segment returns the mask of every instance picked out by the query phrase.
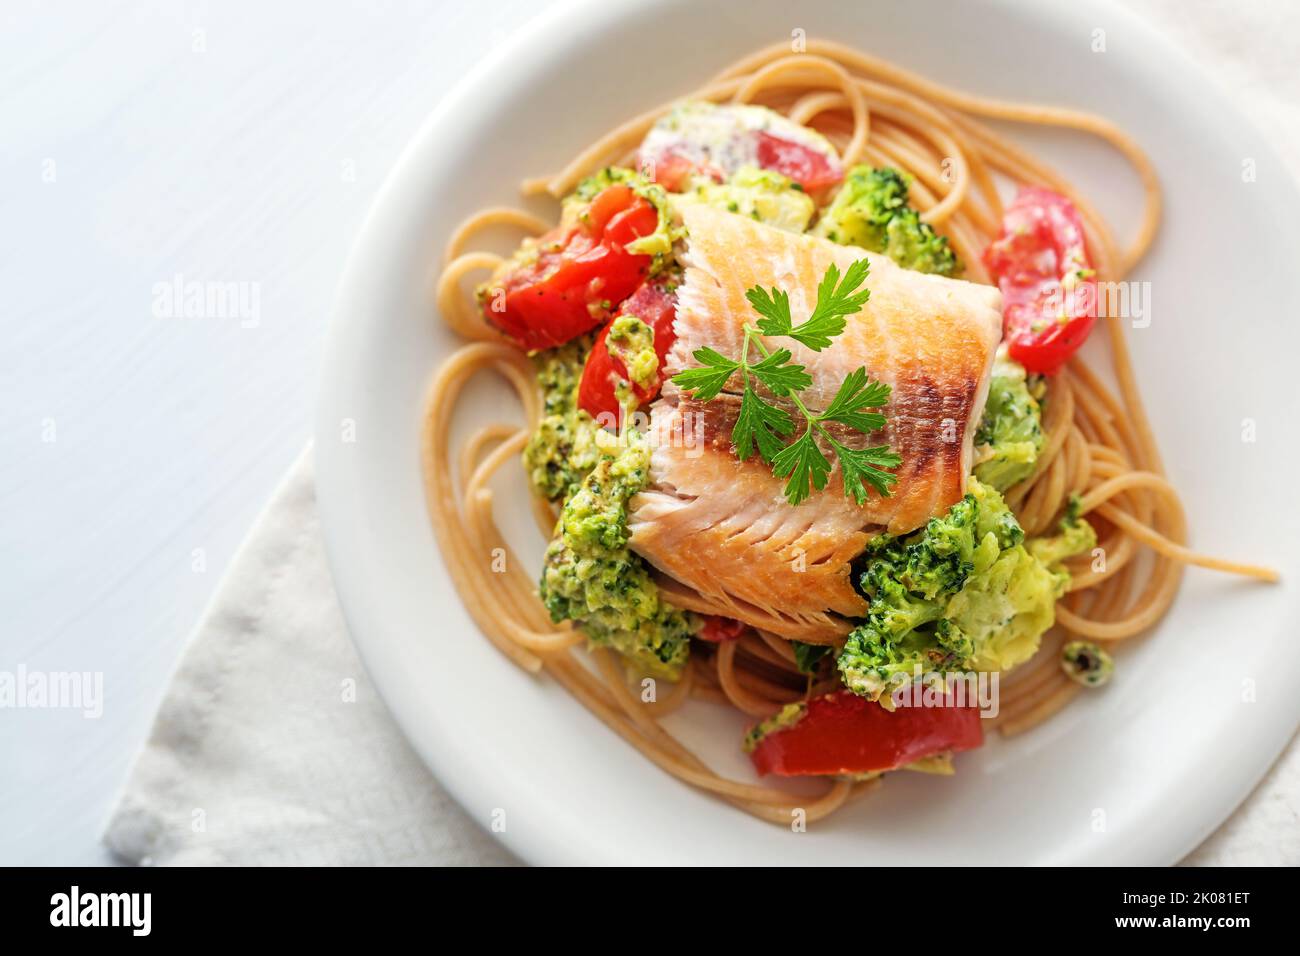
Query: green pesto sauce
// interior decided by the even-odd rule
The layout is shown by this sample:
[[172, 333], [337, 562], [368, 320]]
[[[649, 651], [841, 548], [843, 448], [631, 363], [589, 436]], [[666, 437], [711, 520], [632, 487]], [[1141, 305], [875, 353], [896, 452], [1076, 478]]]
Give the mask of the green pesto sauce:
[[752, 753], [762, 739], [771, 733], [791, 727], [801, 719], [807, 710], [807, 704], [803, 702], [796, 702], [786, 705], [774, 715], [757, 724], [748, 731], [742, 743], [742, 749], [747, 753]]
[[622, 362], [627, 371], [629, 383], [649, 391], [656, 385], [658, 379], [659, 361], [654, 346], [654, 331], [647, 323], [633, 315], [619, 315], [611, 325], [607, 340], [607, 346], [612, 357]]
[[803, 233], [807, 228], [815, 212], [815, 204], [797, 183], [778, 173], [749, 166], [740, 168], [725, 184], [704, 180], [685, 193], [672, 195], [671, 200], [677, 209], [694, 204], [704, 204], [736, 213], [790, 232]]
[[1088, 686], [1101, 686], [1110, 680], [1114, 672], [1114, 662], [1112, 657], [1096, 643], [1085, 641], [1072, 641], [1062, 647], [1061, 667], [1069, 678], [1078, 683]]
[[592, 646], [609, 647], [621, 654], [630, 668], [644, 675], [678, 680], [689, 656], [689, 639], [698, 627], [695, 616], [662, 603], [646, 562], [628, 548], [628, 502], [649, 480], [650, 447], [634, 430], [616, 453], [606, 452], [564, 504], [553, 541], [547, 549], [539, 591], [553, 621], [572, 620], [580, 626]]
[[585, 336], [561, 347], [537, 353], [534, 357], [543, 404], [538, 424], [523, 452], [524, 467], [536, 491], [550, 501], [561, 500], [574, 490], [599, 459], [597, 434], [600, 430], [589, 414], [577, 407], [577, 390], [592, 340], [591, 336]]

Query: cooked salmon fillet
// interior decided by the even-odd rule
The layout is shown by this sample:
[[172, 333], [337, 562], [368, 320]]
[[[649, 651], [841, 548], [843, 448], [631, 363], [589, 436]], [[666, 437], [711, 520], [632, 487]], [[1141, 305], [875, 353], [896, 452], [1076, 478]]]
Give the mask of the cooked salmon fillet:
[[[973, 434], [983, 410], [994, 354], [1001, 334], [1001, 295], [992, 287], [903, 270], [885, 256], [765, 226], [747, 218], [701, 206], [686, 210], [687, 266], [675, 320], [676, 342], [666, 361], [670, 375], [696, 364], [691, 353], [706, 346], [731, 356], [739, 355], [745, 324], [757, 321], [744, 292], [753, 285], [786, 289], [796, 324], [812, 313], [818, 285], [832, 262], [843, 270], [862, 257], [870, 259], [869, 300], [827, 350], [815, 352], [786, 337], [769, 341], [790, 350], [814, 381], [800, 396], [812, 412], [825, 408], [849, 373], [859, 367], [892, 387], [884, 431], [868, 437], [848, 431], [836, 437], [858, 447], [886, 442], [903, 458], [889, 498], [872, 493], [862, 506], [844, 495], [837, 463], [827, 488], [794, 507], [783, 497], [784, 484], [756, 454], [748, 463], [737, 460], [729, 441], [740, 399], [727, 393], [700, 404], [668, 382], [653, 409], [651, 484], [630, 503], [631, 547], [662, 572], [685, 585], [724, 613], [791, 638], [829, 642], [844, 633], [846, 618], [862, 615], [866, 605], [850, 584], [850, 563], [878, 531], [908, 533], [961, 499], [971, 464]], [[681, 438], [702, 434], [702, 445]]]

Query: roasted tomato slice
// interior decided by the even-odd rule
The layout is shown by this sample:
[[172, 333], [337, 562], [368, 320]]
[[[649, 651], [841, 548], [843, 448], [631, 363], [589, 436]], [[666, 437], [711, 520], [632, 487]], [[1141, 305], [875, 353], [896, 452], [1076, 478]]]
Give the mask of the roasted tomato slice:
[[[643, 285], [622, 303], [618, 314], [635, 316], [650, 326], [654, 335], [654, 348], [659, 360], [660, 374], [652, 389], [637, 385], [632, 389], [642, 404], [652, 401], [657, 395], [664, 379], [665, 358], [675, 339], [674, 326], [676, 296], [661, 282], [651, 282]], [[578, 405], [594, 418], [605, 423], [618, 422], [621, 411], [615, 390], [617, 383], [627, 379], [627, 369], [623, 362], [609, 351], [607, 340], [609, 324], [600, 333], [588, 358], [579, 387]]]
[[789, 726], [773, 730], [762, 737], [751, 752], [751, 759], [760, 776], [772, 773], [785, 776], [850, 774], [890, 770], [935, 754], [973, 749], [982, 745], [981, 717], [977, 707], [898, 706], [892, 713], [877, 703], [845, 690], [808, 700], [804, 713]]
[[1025, 187], [1005, 212], [1000, 235], [985, 251], [983, 260], [1003, 293], [1004, 321], [1003, 337], [1011, 356], [1031, 372], [1052, 374], [1084, 343], [1097, 319], [1097, 289], [1080, 213], [1069, 199], [1042, 187]]
[[536, 258], [499, 275], [483, 301], [484, 318], [528, 350], [556, 347], [599, 325], [646, 279], [653, 257], [629, 253], [624, 247], [636, 239], [654, 232], [658, 225], [658, 213], [654, 206], [624, 184], [613, 184], [594, 197], [577, 227], [558, 228], [539, 238]]
[[652, 174], [650, 178], [670, 191], [681, 192], [688, 178], [694, 174], [702, 174], [717, 182], [725, 182], [726, 176], [722, 170], [715, 166], [693, 160], [683, 153], [675, 150], [670, 150], [654, 160], [653, 167], [647, 166], [646, 171]]
[[694, 174], [722, 183], [744, 166], [756, 166], [782, 174], [812, 193], [842, 180], [844, 168], [832, 145], [793, 121], [766, 108], [745, 104], [718, 105], [702, 102], [684, 104], [667, 115], [648, 132], [637, 153], [643, 170], [669, 191], [683, 191]]
[[815, 192], [840, 181], [844, 174], [842, 165], [827, 154], [804, 145], [763, 131], [757, 134], [757, 157], [759, 166], [781, 174], [800, 185], [808, 192]]

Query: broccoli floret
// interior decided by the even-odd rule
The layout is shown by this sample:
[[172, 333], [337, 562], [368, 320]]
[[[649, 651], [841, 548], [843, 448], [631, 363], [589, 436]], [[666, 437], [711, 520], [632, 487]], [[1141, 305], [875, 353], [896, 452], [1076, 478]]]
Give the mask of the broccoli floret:
[[960, 264], [946, 237], [938, 235], [929, 224], [921, 221], [919, 213], [907, 201], [912, 177], [889, 167], [877, 169], [860, 164], [849, 171], [840, 190], [815, 227], [814, 233], [842, 244], [859, 246], [871, 251], [884, 253], [904, 268], [952, 277], [961, 273]]
[[960, 664], [959, 660], [950, 658], [938, 645], [931, 630], [917, 630], [898, 635], [885, 632], [869, 623], [853, 629], [836, 661], [845, 686], [859, 695], [875, 699], [899, 685], [899, 681], [912, 676], [919, 665], [922, 673], [954, 669]]
[[1055, 599], [1063, 592], [1065, 575], [1054, 574], [1025, 549], [1023, 531], [996, 490], [971, 477], [967, 495], [942, 516], [931, 519], [924, 528], [900, 538], [880, 535], [869, 546], [859, 584], [869, 603], [865, 621], [850, 633], [836, 663], [847, 687], [864, 696], [876, 698], [920, 668], [921, 672], [972, 669], [1007, 669], [1031, 656], [1043, 631], [1053, 623]]
[[1085, 641], [1074, 641], [1065, 644], [1062, 650], [1061, 665], [1065, 673], [1073, 680], [1086, 686], [1099, 686], [1108, 682], [1114, 674], [1114, 662], [1111, 656], [1096, 643]]
[[873, 579], [874, 592], [868, 614], [868, 625], [881, 634], [888, 635], [907, 633], [940, 618], [944, 609], [943, 603], [922, 598], [911, 593], [903, 584], [888, 573], [883, 564], [877, 564], [867, 572]]
[[932, 518], [923, 529], [901, 538], [881, 534], [869, 545], [867, 564], [859, 583], [869, 602], [866, 622], [851, 632], [837, 661], [844, 683], [859, 694], [877, 698], [898, 675], [910, 675], [919, 663], [923, 671], [947, 669], [960, 663], [970, 653], [960, 638], [953, 642], [946, 627], [934, 626], [943, 618], [948, 599], [962, 590], [972, 573], [993, 563], [1005, 542], [1018, 541], [1022, 534], [1013, 516], [1008, 526], [982, 486], [972, 479], [969, 493], [943, 516]]
[[1023, 539], [1023, 530], [997, 494], [977, 481], [970, 481], [968, 494], [944, 515], [930, 519], [923, 530], [900, 539], [882, 535], [874, 539], [867, 554], [888, 561], [868, 567], [863, 586], [870, 595], [869, 579], [887, 567], [907, 589], [931, 600], [956, 593], [963, 587], [970, 574], [988, 567], [1003, 549], [1019, 544]]
[[977, 462], [974, 471], [975, 476], [1001, 492], [1032, 475], [1045, 441], [1045, 436], [1042, 429], [1040, 404], [1031, 393], [1023, 366], [1000, 354], [994, 368], [984, 412], [974, 438]]
[[1064, 593], [1068, 576], [1055, 574], [1036, 559], [1022, 545], [1003, 551], [989, 568], [971, 577], [964, 589], [953, 598], [946, 610], [945, 621], [951, 633], [950, 641], [964, 641], [970, 648], [967, 661], [972, 669], [984, 671], [1007, 670], [1029, 659], [1037, 650], [1040, 636], [1054, 623], [1055, 600]]

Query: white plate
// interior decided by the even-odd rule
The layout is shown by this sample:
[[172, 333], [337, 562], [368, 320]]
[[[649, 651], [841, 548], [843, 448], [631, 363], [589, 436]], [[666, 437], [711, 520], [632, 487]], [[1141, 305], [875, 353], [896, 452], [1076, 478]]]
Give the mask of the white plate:
[[[1288, 283], [1300, 258], [1300, 197], [1271, 150], [1184, 57], [1132, 16], [1108, 5], [803, 2], [797, 14], [776, 0], [719, 5], [599, 1], [553, 12], [494, 54], [441, 103], [400, 160], [366, 223], [343, 282], [329, 345], [317, 424], [318, 484], [331, 560], [347, 620], [375, 683], [418, 752], [475, 819], [486, 826], [504, 809], [505, 843], [527, 861], [625, 863], [1172, 863], [1194, 847], [1245, 797], [1300, 721], [1300, 656], [1297, 652], [1296, 358], [1300, 353], [1296, 298]], [[1168, 213], [1157, 245], [1135, 276], [1152, 284], [1152, 324], [1129, 335], [1158, 437], [1190, 513], [1195, 546], [1282, 567], [1285, 583], [1271, 588], [1192, 569], [1172, 612], [1149, 639], [1124, 653], [1117, 679], [1034, 732], [963, 757], [955, 779], [897, 776], [872, 796], [802, 834], [758, 822], [658, 771], [548, 680], [518, 672], [483, 639], [460, 606], [429, 528], [418, 468], [418, 428], [428, 375], [455, 344], [436, 316], [430, 293], [444, 241], [455, 224], [479, 205], [516, 202], [515, 185], [524, 177], [550, 171], [614, 123], [700, 83], [734, 58], [798, 30], [840, 40], [975, 92], [1078, 106], [1109, 116], [1138, 137], [1162, 172]], [[1113, 154], [1080, 136], [1033, 134], [1024, 140], [1081, 184], [1124, 236], [1135, 220], [1136, 185]], [[698, 704], [686, 731], [735, 769], [738, 720]], [[517, 507], [501, 519], [534, 533]], [[1242, 441], [1245, 419], [1254, 420], [1258, 440]], [[344, 420], [354, 423], [356, 442], [340, 440]], [[1255, 163], [1256, 181], [1243, 182], [1243, 161]], [[1106, 52], [1093, 52], [1097, 29], [1105, 30]]]

